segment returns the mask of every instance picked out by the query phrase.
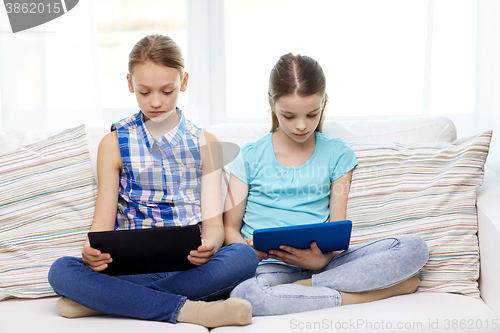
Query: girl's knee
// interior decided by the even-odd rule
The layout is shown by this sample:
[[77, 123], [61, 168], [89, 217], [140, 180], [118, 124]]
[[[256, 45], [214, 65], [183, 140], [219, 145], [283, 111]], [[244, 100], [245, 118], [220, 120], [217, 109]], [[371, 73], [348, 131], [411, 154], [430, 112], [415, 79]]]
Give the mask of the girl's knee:
[[416, 264], [421, 266], [421, 267], [425, 265], [429, 258], [429, 252], [428, 247], [426, 243], [423, 238], [417, 235], [413, 234], [404, 235], [404, 243], [405, 243], [409, 253], [414, 259]]
[[256, 300], [261, 299], [261, 295], [259, 295], [261, 290], [258, 286], [258, 284], [255, 277], [253, 277], [244, 281], [235, 287], [230, 293], [230, 297], [235, 297], [248, 300], [253, 306]]
[[241, 243], [233, 243], [226, 246], [230, 249], [230, 250], [235, 258], [237, 258], [238, 266], [243, 274], [247, 276], [246, 278], [250, 278], [254, 275], [256, 270], [259, 263], [258, 257], [255, 251], [249, 246], [245, 244]]
[[233, 243], [227, 246], [233, 247], [233, 251], [236, 251], [240, 257], [244, 257], [246, 259], [250, 261], [256, 261], [258, 265], [258, 257], [254, 249], [246, 244], [242, 243]]
[[73, 278], [69, 277], [72, 265], [79, 260], [77, 258], [71, 257], [62, 257], [54, 261], [49, 270], [48, 277], [48, 281], [49, 283], [56, 293], [61, 294], [61, 289], [63, 289], [68, 280], [73, 281]]
[[54, 261], [51, 266], [49, 270], [49, 274], [48, 276], [49, 282], [52, 280], [56, 279], [61, 273], [62, 272], [66, 271], [68, 266], [71, 259], [70, 257], [61, 257]]

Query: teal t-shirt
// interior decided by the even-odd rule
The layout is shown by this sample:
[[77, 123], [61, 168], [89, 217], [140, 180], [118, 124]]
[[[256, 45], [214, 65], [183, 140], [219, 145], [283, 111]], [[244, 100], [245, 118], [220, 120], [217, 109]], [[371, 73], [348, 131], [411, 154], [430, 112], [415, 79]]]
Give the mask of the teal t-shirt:
[[243, 221], [242, 233], [245, 239], [252, 236], [254, 230], [263, 228], [328, 222], [329, 218], [330, 188], [331, 182], [353, 169], [357, 164], [355, 153], [349, 145], [341, 138], [333, 138], [321, 133], [316, 132], [316, 146], [312, 157], [302, 166], [295, 168], [290, 168], [282, 166], [275, 157], [272, 143], [272, 132], [256, 141], [245, 144], [238, 155], [230, 164], [229, 171], [238, 178], [250, 186]]

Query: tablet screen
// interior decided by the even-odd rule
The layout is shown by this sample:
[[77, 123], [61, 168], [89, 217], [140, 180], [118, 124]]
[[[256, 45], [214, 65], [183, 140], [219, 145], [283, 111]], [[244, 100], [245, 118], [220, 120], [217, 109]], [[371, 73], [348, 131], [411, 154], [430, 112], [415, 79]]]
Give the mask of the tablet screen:
[[113, 260], [102, 272], [109, 275], [123, 275], [153, 273], [186, 270], [195, 267], [187, 258], [191, 250], [195, 250], [201, 243], [200, 229], [198, 225], [185, 226], [161, 227], [144, 229], [124, 230], [100, 232], [89, 232], [89, 239], [91, 246], [99, 250], [103, 253], [109, 253]]
[[268, 253], [270, 249], [275, 249], [279, 250], [279, 245], [286, 245], [301, 249], [309, 248], [311, 243], [315, 241], [320, 249], [324, 252], [343, 250], [347, 249], [349, 245], [352, 227], [352, 222], [348, 220], [340, 221], [281, 227], [268, 228], [255, 230], [253, 234], [253, 239], [254, 249]]

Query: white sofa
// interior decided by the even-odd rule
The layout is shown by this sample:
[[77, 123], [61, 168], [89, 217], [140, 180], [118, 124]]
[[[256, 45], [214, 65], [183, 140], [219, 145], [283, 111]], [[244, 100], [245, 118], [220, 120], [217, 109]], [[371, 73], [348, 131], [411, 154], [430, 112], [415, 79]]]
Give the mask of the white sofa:
[[[500, 275], [500, 189], [500, 178], [486, 164], [484, 182], [477, 193], [478, 232], [481, 262], [479, 284], [481, 298], [475, 298], [452, 293], [424, 292], [395, 297], [377, 302], [278, 316], [254, 317], [251, 325], [243, 327], [224, 327], [213, 329], [212, 332], [334, 332], [500, 332], [500, 286], [497, 279]], [[11, 299], [0, 302], [0, 331], [8, 333], [49, 332], [53, 333], [72, 332], [150, 332], [202, 332], [208, 330], [198, 325], [160, 323], [104, 316], [76, 319], [66, 319], [59, 316], [55, 304], [58, 297], [46, 297], [37, 299]], [[408, 143], [421, 142], [451, 142], [456, 139], [455, 127], [449, 119], [437, 117], [418, 117], [414, 118], [397, 118], [377, 121], [325, 122], [323, 133], [343, 137], [347, 141], [366, 140]], [[240, 146], [244, 143], [259, 138], [269, 130], [269, 124], [250, 125], [238, 124], [220, 124], [206, 128], [224, 142], [233, 142]], [[44, 130], [0, 130], [0, 153], [12, 150], [24, 144], [35, 142], [57, 132]], [[87, 137], [95, 176], [95, 161], [98, 142], [108, 131], [108, 126], [87, 128]]]

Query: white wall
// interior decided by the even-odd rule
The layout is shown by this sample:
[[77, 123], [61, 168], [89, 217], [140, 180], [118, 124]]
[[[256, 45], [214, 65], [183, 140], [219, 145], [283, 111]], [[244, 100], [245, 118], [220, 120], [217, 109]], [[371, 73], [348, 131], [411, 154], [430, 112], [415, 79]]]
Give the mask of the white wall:
[[479, 0], [478, 5], [477, 52], [476, 77], [476, 94], [475, 113], [453, 114], [442, 114], [453, 120], [457, 129], [459, 138], [473, 135], [491, 129], [493, 130], [493, 136], [487, 161], [488, 165], [493, 168], [496, 173], [500, 176], [500, 19], [500, 0]]
[[477, 54], [476, 95], [476, 132], [489, 129], [493, 129], [493, 137], [488, 158], [488, 164], [493, 167], [496, 173], [500, 175], [500, 18], [500, 1], [496, 0], [480, 0], [478, 3], [478, 25]]

